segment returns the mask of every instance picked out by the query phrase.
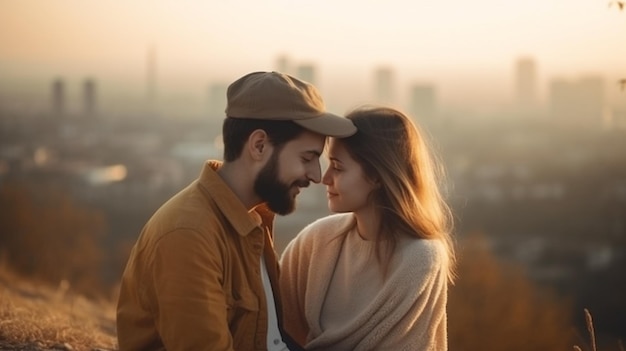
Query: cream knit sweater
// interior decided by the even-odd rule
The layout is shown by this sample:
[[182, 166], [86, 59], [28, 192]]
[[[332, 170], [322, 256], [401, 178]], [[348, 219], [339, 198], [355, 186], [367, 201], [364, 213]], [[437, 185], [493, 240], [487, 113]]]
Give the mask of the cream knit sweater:
[[444, 247], [439, 241], [408, 238], [400, 238], [390, 265], [387, 280], [383, 281], [379, 267], [372, 252], [375, 243], [362, 240], [354, 228], [344, 236], [336, 236], [355, 222], [352, 214], [338, 214], [321, 219], [306, 227], [287, 247], [281, 258], [280, 286], [284, 312], [283, 327], [308, 350], [335, 350], [339, 351], [356, 350], [447, 350], [446, 304], [447, 300], [447, 258]]

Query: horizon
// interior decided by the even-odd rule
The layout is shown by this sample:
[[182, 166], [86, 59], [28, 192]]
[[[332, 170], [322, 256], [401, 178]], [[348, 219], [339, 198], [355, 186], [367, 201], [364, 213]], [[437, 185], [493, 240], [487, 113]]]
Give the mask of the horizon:
[[260, 3], [241, 0], [212, 3], [197, 1], [174, 3], [162, 0], [127, 2], [85, 3], [79, 0], [59, 0], [52, 3], [23, 0], [0, 3], [0, 22], [4, 23], [0, 36], [0, 93], [4, 100], [26, 95], [47, 99], [52, 80], [59, 76], [67, 82], [68, 96], [77, 95], [82, 79], [95, 78], [103, 101], [141, 98], [146, 92], [148, 51], [154, 48], [157, 92], [160, 99], [195, 101], [196, 106], [204, 105], [211, 83], [228, 83], [253, 70], [276, 70], [278, 56], [287, 55], [294, 65], [313, 64], [316, 68], [315, 84], [321, 91], [330, 110], [340, 113], [356, 105], [373, 102], [373, 71], [380, 66], [393, 67], [398, 104], [404, 106], [410, 83], [421, 82], [434, 85], [442, 105], [455, 109], [486, 111], [501, 110], [512, 103], [514, 62], [521, 57], [532, 57], [537, 65], [537, 95], [544, 101], [550, 81], [557, 78], [575, 80], [588, 74], [604, 77], [608, 101], [621, 106], [624, 102], [617, 81], [626, 77], [625, 57], [626, 17], [624, 12], [604, 1], [579, 0], [529, 1], [510, 6], [495, 0], [479, 0], [469, 3], [434, 3], [394, 0], [382, 4], [372, 0], [335, 2], [330, 1], [276, 0]]
[[[392, 105], [407, 109], [410, 84], [420, 83], [432, 85], [436, 91], [438, 106], [444, 111], [472, 112], [482, 115], [506, 112], [514, 109], [515, 89], [514, 58], [497, 74], [495, 69], [488, 72], [481, 69], [451, 72], [446, 75], [429, 74], [425, 79], [408, 79], [401, 68], [388, 65], [393, 71], [394, 79], [395, 101]], [[146, 77], [138, 73], [130, 77], [101, 74], [84, 75], [32, 75], [28, 77], [16, 77], [0, 82], [0, 102], [28, 102], [43, 111], [49, 108], [52, 82], [56, 79], [62, 79], [65, 83], [68, 102], [70, 106], [79, 104], [83, 81], [87, 79], [95, 79], [99, 105], [106, 111], [108, 106], [123, 102], [132, 110], [146, 100]], [[344, 113], [359, 105], [375, 103], [374, 67], [361, 71], [333, 71], [324, 67], [316, 66], [315, 84], [321, 92], [328, 110], [338, 113]], [[244, 74], [256, 70], [276, 70], [276, 63], [266, 68], [252, 68], [232, 73], [222, 80], [210, 80], [200, 76], [160, 73], [156, 80], [157, 102], [167, 110], [169, 105], [188, 105], [182, 115], [205, 115], [210, 98], [209, 93], [212, 84], [228, 84]], [[537, 101], [540, 108], [545, 109], [548, 105], [550, 83], [557, 79], [573, 82], [585, 77], [599, 77], [604, 81], [607, 106], [617, 109], [626, 109], [626, 92], [620, 88], [618, 81], [622, 76], [609, 76], [600, 72], [575, 72], [571, 75], [547, 76], [541, 69], [541, 63], [535, 60], [538, 68], [536, 84]]]

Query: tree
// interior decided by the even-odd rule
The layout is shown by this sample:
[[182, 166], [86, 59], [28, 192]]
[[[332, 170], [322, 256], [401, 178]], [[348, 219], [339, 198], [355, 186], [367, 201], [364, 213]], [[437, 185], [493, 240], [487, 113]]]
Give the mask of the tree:
[[451, 350], [506, 350], [510, 351], [519, 350], [572, 350], [574, 330], [570, 314], [570, 302], [560, 301], [546, 291], [534, 286], [526, 277], [522, 269], [507, 263], [498, 261], [490, 251], [485, 238], [478, 235], [473, 235], [463, 242], [458, 272], [459, 278], [456, 284], [451, 288], [448, 308], [449, 314], [449, 341]]
[[11, 181], [0, 184], [0, 250], [6, 261], [14, 270], [26, 276], [36, 278], [55, 284], [65, 280], [69, 282], [76, 291], [95, 295], [101, 288], [101, 268], [102, 254], [97, 240], [104, 234], [105, 222], [101, 212], [78, 206], [67, 193], [42, 184], [29, 184]]
[[[611, 7], [614, 5], [615, 5], [620, 9], [618, 10], [623, 11], [625, 9], [626, 5], [626, 1], [609, 1], [609, 7]], [[626, 87], [626, 79], [621, 79], [619, 81], [620, 87], [623, 91]]]

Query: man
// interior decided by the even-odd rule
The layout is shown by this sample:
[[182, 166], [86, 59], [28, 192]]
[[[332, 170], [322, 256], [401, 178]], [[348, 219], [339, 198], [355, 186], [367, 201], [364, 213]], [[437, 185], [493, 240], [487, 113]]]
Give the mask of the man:
[[147, 223], [132, 250], [122, 278], [117, 311], [117, 330], [120, 350], [280, 350], [299, 349], [282, 330], [278, 317], [281, 313], [277, 284], [278, 267], [272, 232], [274, 213], [283, 215], [294, 211], [296, 197], [301, 188], [321, 181], [319, 158], [323, 150], [326, 136], [345, 137], [354, 134], [356, 129], [350, 120], [325, 112], [324, 104], [316, 88], [291, 76], [275, 72], [256, 72], [244, 76], [230, 85], [227, 92], [226, 118], [223, 125], [224, 162], [207, 161], [199, 178], [164, 204]]

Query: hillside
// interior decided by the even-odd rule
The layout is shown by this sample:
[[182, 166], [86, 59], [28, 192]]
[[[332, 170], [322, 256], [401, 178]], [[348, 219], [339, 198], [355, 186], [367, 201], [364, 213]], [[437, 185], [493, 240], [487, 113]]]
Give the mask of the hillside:
[[73, 293], [67, 283], [63, 282], [56, 288], [40, 283], [29, 281], [19, 277], [0, 266], [0, 350], [29, 351], [100, 351], [116, 349], [115, 328], [115, 305], [109, 301], [94, 301]]

